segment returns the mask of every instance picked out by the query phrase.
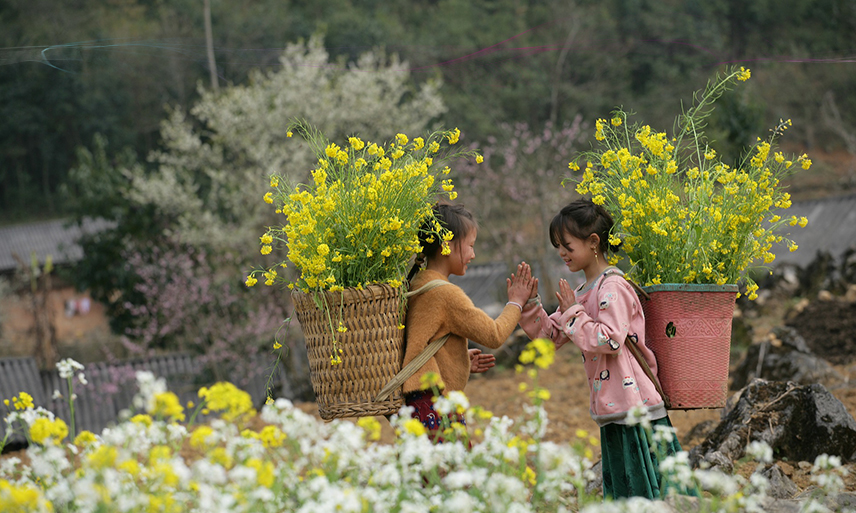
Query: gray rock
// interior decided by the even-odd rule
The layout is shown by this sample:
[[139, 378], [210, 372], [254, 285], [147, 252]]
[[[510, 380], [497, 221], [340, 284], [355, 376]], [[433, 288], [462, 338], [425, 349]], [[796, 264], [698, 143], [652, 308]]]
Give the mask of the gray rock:
[[760, 473], [767, 479], [770, 485], [767, 495], [777, 499], [790, 499], [800, 492], [797, 486], [782, 470], [779, 465], [774, 463]]
[[598, 493], [602, 493], [603, 487], [602, 464], [602, 460], [598, 460], [591, 468], [595, 475], [595, 478], [587, 483], [585, 489], [586, 493], [590, 495]]
[[753, 379], [758, 378], [770, 381], [792, 381], [799, 384], [830, 383], [843, 380], [842, 376], [824, 359], [814, 354], [809, 348], [804, 338], [792, 327], [777, 327], [773, 332], [775, 339], [750, 346], [745, 355], [732, 374], [732, 388], [738, 389], [744, 387]]
[[709, 464], [711, 470], [717, 470], [726, 474], [731, 474], [733, 471], [733, 463], [732, 459], [728, 457], [720, 451], [712, 451], [704, 454], [704, 461]]
[[796, 461], [814, 461], [819, 454], [837, 455], [845, 462], [852, 460], [856, 451], [856, 422], [840, 401], [833, 396], [821, 384], [801, 385], [791, 382], [772, 382], [756, 379], [739, 392], [739, 396], [727, 405], [720, 423], [703, 442], [690, 451], [690, 464], [695, 467], [703, 460], [707, 461], [711, 458], [720, 459], [717, 452], [734, 462], [744, 456], [746, 446], [753, 441], [763, 441], [773, 449], [775, 458]]
[[717, 425], [717, 421], [710, 419], [701, 422], [692, 427], [683, 437], [681, 441], [682, 445], [690, 446], [693, 440], [706, 438]]
[[777, 499], [768, 496], [763, 499], [761, 506], [765, 513], [798, 513], [802, 511], [802, 502], [788, 499]]
[[814, 499], [826, 507], [835, 512], [856, 512], [856, 493], [850, 492], [843, 492], [832, 495], [823, 495], [817, 486], [811, 486], [794, 498], [804, 504]]

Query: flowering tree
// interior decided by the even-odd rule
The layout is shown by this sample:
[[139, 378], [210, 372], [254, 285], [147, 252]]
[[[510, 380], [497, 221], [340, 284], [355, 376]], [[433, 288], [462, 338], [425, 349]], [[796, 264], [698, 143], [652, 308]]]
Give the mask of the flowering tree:
[[116, 228], [82, 240], [86, 261], [81, 266], [80, 284], [93, 291], [93, 296], [111, 306], [115, 329], [128, 337], [128, 347], [140, 352], [155, 348], [191, 349], [211, 355], [212, 362], [236, 361], [274, 341], [274, 327], [286, 317], [287, 299], [277, 294], [246, 294], [242, 273], [258, 261], [257, 238], [276, 218], [262, 200], [272, 173], [297, 182], [307, 180], [313, 154], [307, 145], [285, 143], [286, 127], [293, 119], [304, 119], [337, 140], [357, 133], [380, 140], [392, 137], [398, 129], [419, 133], [445, 108], [438, 94], [439, 83], [430, 81], [418, 88], [411, 84], [407, 64], [370, 51], [351, 64], [330, 62], [319, 38], [287, 46], [276, 71], [252, 73], [248, 84], [201, 92], [201, 100], [188, 111], [173, 107], [161, 127], [162, 149], [149, 155], [147, 166], [122, 154], [113, 162], [107, 157], [105, 140], [97, 139], [94, 150], [80, 150], [78, 167], [71, 171], [73, 198], [78, 201], [79, 220], [94, 212], [116, 222]]
[[142, 304], [127, 303], [126, 307], [133, 318], [131, 326], [127, 327], [122, 338], [124, 345], [132, 353], [146, 357], [150, 351], [166, 346], [173, 350], [203, 355], [200, 362], [218, 379], [226, 379], [233, 370], [239, 378], [230, 378], [244, 386], [248, 380], [267, 370], [253, 367], [261, 350], [258, 341], [269, 340], [287, 314], [285, 302], [277, 301], [274, 294], [267, 294], [264, 301], [254, 302], [246, 301], [240, 283], [226, 275], [214, 274], [205, 252], [189, 248], [183, 251], [167, 248], [154, 248], [151, 253], [126, 253], [126, 265], [132, 268], [139, 278], [134, 289], [148, 300]]
[[273, 214], [259, 200], [266, 191], [270, 174], [284, 175], [295, 182], [307, 180], [313, 157], [308, 145], [286, 144], [286, 127], [292, 119], [304, 119], [332, 140], [341, 140], [354, 133], [380, 140], [391, 138], [398, 131], [417, 134], [445, 109], [438, 93], [439, 83], [429, 82], [417, 89], [411, 86], [407, 64], [370, 51], [349, 65], [331, 63], [320, 39], [314, 38], [308, 42], [288, 45], [280, 59], [281, 68], [276, 71], [251, 73], [249, 85], [232, 87], [218, 91], [201, 91], [202, 99], [187, 113], [174, 108], [160, 130], [165, 148], [148, 157], [157, 166], [153, 173], [138, 167], [132, 170], [133, 185], [128, 198], [141, 205], [150, 205], [176, 218], [169, 231], [179, 230], [183, 242], [232, 247], [238, 251], [253, 245], [259, 226], [271, 222]]
[[[552, 250], [548, 235], [549, 222], [562, 206], [578, 196], [572, 188], [562, 188], [561, 184], [568, 171], [567, 163], [574, 152], [578, 151], [585, 136], [583, 119], [578, 114], [572, 122], [556, 128], [549, 122], [538, 130], [525, 123], [501, 126], [508, 138], [502, 141], [492, 137], [482, 149], [484, 164], [462, 166], [458, 189], [462, 201], [472, 205], [479, 218], [481, 244], [497, 257], [512, 261], [526, 260], [538, 264], [542, 295], [546, 298], [552, 297], [554, 282], [550, 257]], [[517, 204], [520, 208], [508, 208]]]

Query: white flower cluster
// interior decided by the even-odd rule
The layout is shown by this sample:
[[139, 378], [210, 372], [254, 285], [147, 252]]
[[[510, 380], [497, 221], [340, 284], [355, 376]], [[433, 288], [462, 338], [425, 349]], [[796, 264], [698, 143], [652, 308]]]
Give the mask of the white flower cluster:
[[[73, 378], [76, 371], [83, 371], [84, 369], [84, 365], [70, 358], [66, 358], [57, 363], [57, 369], [61, 379], [68, 379]], [[78, 375], [80, 382], [85, 385], [87, 383], [84, 374], [81, 372]]]
[[149, 412], [153, 410], [156, 396], [167, 391], [167, 385], [165, 379], [156, 377], [151, 371], [136, 371], [136, 379], [139, 389], [138, 393], [133, 397], [132, 404], [136, 410]]
[[[290, 401], [279, 399], [264, 407], [253, 430], [218, 418], [200, 426], [187, 426], [141, 414], [95, 435], [84, 431], [73, 440], [55, 440], [43, 434], [44, 443], [31, 443], [25, 463], [16, 457], [0, 462], [0, 504], [14, 511], [123, 512], [152, 511], [209, 512], [292, 512], [305, 513], [384, 511], [427, 512], [449, 509], [478, 512], [582, 511], [588, 513], [662, 511], [662, 504], [637, 498], [604, 503], [585, 489], [594, 476], [585, 451], [571, 444], [547, 442], [538, 438], [547, 417], [532, 426], [493, 416], [469, 430], [481, 432], [471, 449], [461, 442], [433, 444], [411, 417], [407, 406], [389, 420], [397, 435], [395, 444], [372, 442], [372, 421], [359, 424], [339, 420], [323, 423], [294, 407]], [[674, 484], [713, 493], [710, 511], [760, 511], [768, 483], [759, 470], [748, 479], [711, 470], [691, 470], [686, 451], [662, 459], [661, 471]], [[825, 456], [815, 462], [816, 483], [830, 490], [841, 490], [840, 459]], [[31, 408], [12, 414], [26, 423], [33, 438], [55, 418], [48, 411]], [[138, 373], [140, 405], [166, 390], [163, 382], [149, 373]], [[437, 405], [450, 412], [469, 407], [466, 397], [451, 394]], [[770, 461], [771, 451], [765, 444], [752, 443], [746, 453], [762, 462]], [[673, 430], [659, 430], [651, 436], [665, 442], [675, 435]], [[635, 419], [641, 424], [650, 419], [641, 413]]]

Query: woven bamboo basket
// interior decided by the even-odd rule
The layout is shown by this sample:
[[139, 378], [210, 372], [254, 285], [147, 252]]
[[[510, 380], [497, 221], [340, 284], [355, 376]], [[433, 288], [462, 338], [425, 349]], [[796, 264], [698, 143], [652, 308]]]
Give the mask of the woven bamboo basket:
[[671, 401], [671, 408], [683, 410], [724, 407], [727, 398], [732, 320], [738, 285], [672, 284], [663, 284], [643, 287], [651, 299], [642, 299], [643, 310], [646, 318], [646, 345], [655, 353], [658, 369], [657, 374], [665, 393]]
[[[404, 349], [404, 330], [399, 329], [401, 318], [401, 304], [404, 288], [394, 288], [385, 284], [372, 284], [361, 290], [350, 288], [340, 292], [324, 292], [330, 315], [316, 304], [312, 293], [294, 292], [292, 296], [296, 315], [304, 334], [310, 366], [311, 382], [322, 419], [396, 414], [403, 404], [403, 395], [400, 389], [394, 392], [385, 401], [373, 402], [379, 392], [401, 369]], [[335, 333], [336, 346], [331, 329], [331, 318], [334, 330], [338, 325], [340, 313], [347, 332]], [[342, 349], [341, 363], [332, 366], [331, 356], [336, 348]]]

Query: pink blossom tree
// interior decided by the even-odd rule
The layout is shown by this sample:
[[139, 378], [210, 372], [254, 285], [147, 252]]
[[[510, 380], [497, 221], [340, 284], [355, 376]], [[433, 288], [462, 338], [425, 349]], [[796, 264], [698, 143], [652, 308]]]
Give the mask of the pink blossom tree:
[[535, 266], [540, 278], [542, 296], [549, 302], [556, 287], [555, 259], [548, 235], [549, 223], [561, 207], [579, 196], [572, 187], [562, 187], [562, 180], [570, 174], [568, 164], [574, 153], [580, 150], [587, 136], [581, 115], [577, 115], [572, 122], [556, 127], [550, 121], [540, 128], [532, 128], [527, 123], [503, 124], [501, 128], [506, 135], [502, 140], [492, 137], [480, 149], [484, 158], [483, 164], [470, 163], [458, 169], [459, 200], [467, 204], [476, 213], [480, 226], [479, 244], [489, 254], [513, 264], [523, 259]]

